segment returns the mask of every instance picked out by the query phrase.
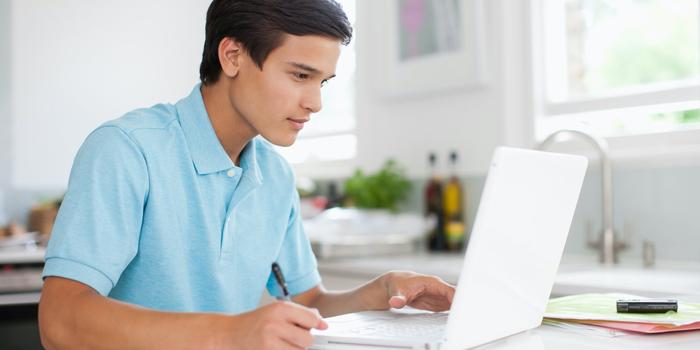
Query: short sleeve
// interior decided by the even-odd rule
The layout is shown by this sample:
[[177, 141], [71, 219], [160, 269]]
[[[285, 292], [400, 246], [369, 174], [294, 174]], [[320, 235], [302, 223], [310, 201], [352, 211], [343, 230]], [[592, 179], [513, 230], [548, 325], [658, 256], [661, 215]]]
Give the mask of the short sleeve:
[[[320, 284], [321, 280], [317, 267], [317, 263], [309, 241], [304, 231], [301, 218], [299, 211], [300, 205], [300, 201], [298, 193], [294, 190], [293, 200], [289, 221], [280, 253], [277, 259], [287, 282], [288, 290], [291, 295], [297, 295], [309, 290]], [[282, 297], [282, 293], [272, 273], [267, 281], [267, 289], [271, 296]]]
[[90, 286], [103, 295], [107, 295], [118, 281], [122, 273], [137, 253], [145, 203], [147, 199], [149, 182], [146, 163], [142, 152], [130, 136], [117, 126], [102, 126], [90, 134], [79, 150], [72, 167], [68, 188], [53, 228], [46, 255], [43, 277], [56, 276], [72, 279]]

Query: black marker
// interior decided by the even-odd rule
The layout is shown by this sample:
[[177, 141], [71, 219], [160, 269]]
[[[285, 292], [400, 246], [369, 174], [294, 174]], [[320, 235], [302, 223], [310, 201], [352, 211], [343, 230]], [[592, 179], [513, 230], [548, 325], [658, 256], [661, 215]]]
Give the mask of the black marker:
[[282, 291], [283, 295], [281, 299], [287, 301], [291, 301], [286, 282], [284, 276], [280, 267], [276, 262], [273, 262], [271, 268], [275, 278], [279, 286]]
[[623, 299], [617, 301], [617, 313], [665, 313], [668, 311], [673, 311], [677, 312], [678, 308], [678, 304], [677, 300], [669, 299]]

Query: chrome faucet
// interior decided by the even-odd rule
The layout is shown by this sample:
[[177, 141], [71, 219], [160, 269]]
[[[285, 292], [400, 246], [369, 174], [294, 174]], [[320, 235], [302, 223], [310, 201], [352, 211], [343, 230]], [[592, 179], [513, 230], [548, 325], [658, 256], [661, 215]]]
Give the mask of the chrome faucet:
[[548, 136], [538, 145], [537, 149], [544, 150], [556, 142], [561, 135], [575, 136], [584, 140], [596, 149], [599, 155], [601, 167], [602, 197], [602, 210], [603, 228], [599, 237], [591, 239], [589, 230], [588, 234], [588, 245], [598, 250], [600, 262], [604, 264], [613, 264], [618, 263], [618, 256], [617, 252], [627, 247], [627, 243], [621, 237], [617, 238], [614, 227], [613, 215], [612, 180], [612, 171], [608, 144], [606, 140], [602, 138], [579, 130], [563, 129], [554, 132]]

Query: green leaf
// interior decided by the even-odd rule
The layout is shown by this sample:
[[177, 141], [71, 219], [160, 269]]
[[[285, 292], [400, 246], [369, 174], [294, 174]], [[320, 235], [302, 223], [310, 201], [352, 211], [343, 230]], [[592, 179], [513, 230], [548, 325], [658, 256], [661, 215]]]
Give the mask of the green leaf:
[[376, 174], [366, 175], [358, 168], [350, 178], [345, 181], [345, 194], [358, 208], [379, 209], [388, 209], [392, 211], [396, 211], [400, 202], [406, 198], [411, 188], [411, 185], [403, 170], [396, 161], [389, 159]]

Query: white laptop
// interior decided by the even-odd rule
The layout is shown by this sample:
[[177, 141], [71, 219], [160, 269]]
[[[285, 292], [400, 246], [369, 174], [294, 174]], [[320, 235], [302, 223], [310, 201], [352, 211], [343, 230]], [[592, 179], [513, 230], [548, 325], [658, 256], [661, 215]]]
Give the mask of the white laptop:
[[584, 157], [513, 148], [499, 147], [494, 153], [466, 253], [451, 311], [443, 313], [409, 312], [399, 310], [362, 312], [328, 318], [329, 328], [324, 331], [313, 330], [315, 338], [312, 349], [346, 349], [367, 348], [390, 349], [463, 349], [470, 348], [540, 326], [562, 254], [585, 174], [588, 160]]

